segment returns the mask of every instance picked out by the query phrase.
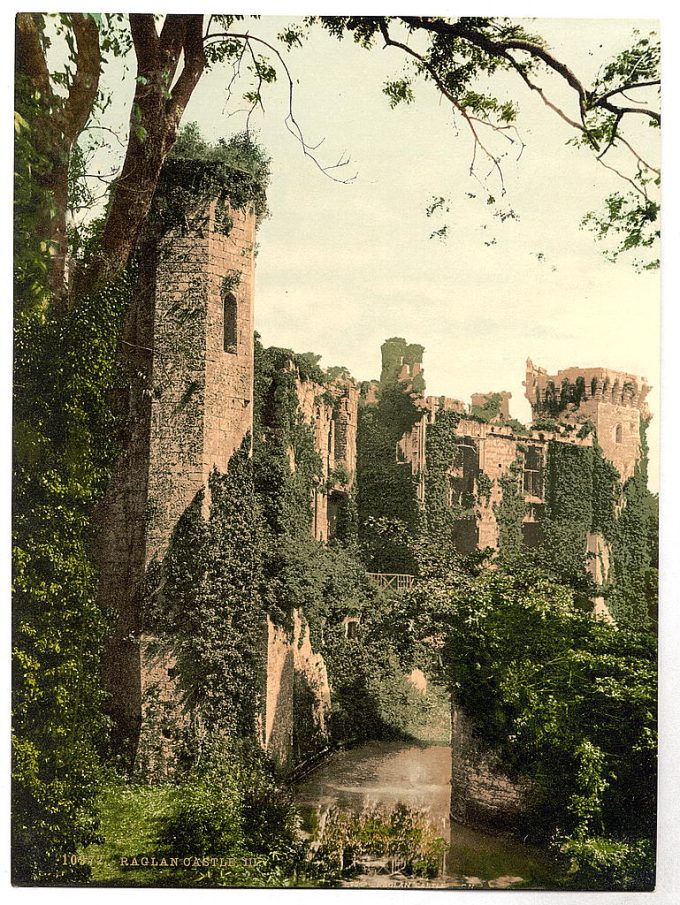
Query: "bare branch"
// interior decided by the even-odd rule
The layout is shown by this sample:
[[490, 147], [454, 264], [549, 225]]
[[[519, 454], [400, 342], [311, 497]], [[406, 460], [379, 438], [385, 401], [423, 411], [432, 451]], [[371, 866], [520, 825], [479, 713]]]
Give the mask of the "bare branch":
[[[399, 48], [415, 59], [428, 72], [442, 94], [450, 101], [453, 106], [463, 117], [467, 123], [474, 137], [475, 147], [479, 146], [492, 163], [492, 172], [495, 168], [500, 178], [502, 194], [505, 190], [503, 173], [497, 158], [490, 152], [481, 140], [469, 114], [453, 94], [449, 91], [436, 70], [428, 60], [404, 43], [393, 40], [390, 36], [386, 23], [380, 22], [380, 29], [387, 46], [393, 46]], [[474, 153], [470, 173], [473, 174], [476, 152]]]
[[312, 152], [320, 146], [321, 142], [316, 145], [310, 145], [305, 139], [301, 128], [295, 116], [293, 103], [294, 93], [294, 81], [284, 58], [277, 48], [262, 38], [248, 33], [229, 33], [214, 33], [206, 36], [205, 41], [216, 39], [235, 39], [247, 42], [253, 41], [267, 47], [278, 59], [284, 71], [288, 84], [288, 113], [284, 121], [287, 129], [301, 145], [304, 155], [308, 157], [323, 174], [334, 181], [344, 184], [349, 184], [355, 180], [356, 175], [344, 179], [336, 177], [331, 171], [340, 167], [348, 165], [349, 160], [342, 161], [342, 157], [338, 163], [327, 166], [321, 163]]
[[639, 88], [655, 86], [660, 86], [661, 83], [659, 79], [632, 83], [626, 83], [623, 85], [606, 92], [594, 100], [593, 103], [597, 105], [618, 93], [624, 93], [624, 91], [628, 91]]

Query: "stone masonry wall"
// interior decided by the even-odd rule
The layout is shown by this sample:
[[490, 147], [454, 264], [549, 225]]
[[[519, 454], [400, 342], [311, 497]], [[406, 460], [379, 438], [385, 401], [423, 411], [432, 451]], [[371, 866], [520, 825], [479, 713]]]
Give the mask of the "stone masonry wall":
[[[143, 636], [140, 616], [146, 567], [154, 556], [162, 557], [178, 519], [206, 482], [213, 466], [225, 471], [229, 458], [252, 426], [254, 215], [233, 212], [234, 225], [228, 237], [215, 232], [214, 203], [207, 214], [190, 218], [187, 234], [169, 233], [159, 242], [151, 236], [141, 248], [139, 285], [124, 336], [125, 359], [133, 380], [126, 404], [128, 430], [122, 454], [97, 517], [100, 530], [97, 546], [101, 603], [115, 613], [116, 623], [106, 651], [104, 669], [117, 746], [126, 749], [131, 763], [139, 746], [146, 751], [154, 746], [162, 753], [169, 745], [156, 744], [160, 732], [167, 731], [172, 708], [180, 728], [184, 720], [174, 684], [174, 662], [156, 650], [152, 639]], [[223, 278], [229, 278], [237, 307], [237, 345], [233, 352], [224, 351]], [[143, 713], [158, 712], [160, 701], [164, 726], [154, 723], [151, 739], [144, 739]]]
[[[331, 519], [328, 505], [330, 492], [347, 494], [355, 480], [356, 470], [356, 439], [357, 433], [359, 389], [351, 379], [343, 377], [336, 378], [327, 387], [308, 380], [301, 380], [298, 376], [296, 383], [299, 411], [305, 422], [313, 428], [315, 448], [321, 459], [322, 467], [322, 482], [314, 492], [312, 503], [313, 517], [313, 536], [321, 542], [328, 542]], [[339, 466], [344, 470], [345, 479], [339, 480], [337, 476]]]
[[564, 390], [573, 391], [580, 387], [579, 402], [560, 403], [559, 420], [564, 423], [580, 424], [590, 420], [595, 427], [599, 444], [605, 457], [615, 465], [624, 483], [631, 476], [640, 457], [640, 418], [649, 419], [646, 397], [651, 389], [644, 377], [605, 368], [568, 368], [551, 375], [528, 359], [526, 368], [525, 393], [531, 405], [535, 418], [544, 415], [551, 402], [555, 404]]
[[530, 791], [530, 784], [525, 781], [513, 782], [503, 773], [494, 754], [486, 748], [474, 734], [474, 725], [455, 702], [452, 707], [452, 776], [451, 815], [454, 820], [478, 828], [502, 829], [515, 833], [520, 827], [521, 819]]
[[306, 721], [312, 725], [317, 751], [325, 746], [328, 740], [328, 718], [331, 706], [330, 690], [325, 663], [321, 655], [314, 652], [311, 645], [308, 627], [299, 610], [294, 610], [292, 630], [287, 630], [268, 621], [267, 683], [265, 701], [264, 728], [264, 747], [279, 767], [285, 768], [299, 765], [295, 763], [295, 751], [299, 746], [297, 736], [300, 727], [296, 725], [296, 698], [302, 685], [312, 693], [311, 712], [305, 714]]

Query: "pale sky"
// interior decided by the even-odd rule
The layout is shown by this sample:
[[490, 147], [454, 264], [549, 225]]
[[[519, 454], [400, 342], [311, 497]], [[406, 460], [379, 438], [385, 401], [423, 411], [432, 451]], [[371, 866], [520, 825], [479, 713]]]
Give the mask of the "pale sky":
[[[405, 56], [395, 48], [364, 50], [349, 40], [339, 42], [317, 28], [304, 46], [284, 55], [295, 81], [294, 110], [309, 145], [323, 140], [315, 155], [326, 165], [346, 155], [351, 161], [341, 174], [356, 177], [350, 185], [332, 181], [317, 169], [285, 127], [288, 93], [285, 78], [264, 88], [265, 111], [253, 114], [251, 124], [272, 159], [272, 179], [268, 194], [271, 217], [260, 225], [255, 296], [255, 323], [264, 343], [322, 354], [322, 365], [344, 364], [359, 381], [380, 376], [380, 343], [394, 335], [424, 345], [427, 392], [468, 400], [473, 392], [510, 390], [512, 415], [525, 422], [531, 417], [522, 384], [527, 356], [551, 372], [570, 366], [604, 366], [645, 376], [654, 387], [647, 400], [654, 416], [650, 430], [651, 486], [658, 488], [660, 283], [658, 272], [636, 273], [626, 258], [609, 264], [591, 234], [578, 226], [587, 210], [599, 210], [606, 195], [627, 187], [584, 151], [564, 145], [575, 133], [512, 74], [494, 83], [497, 95], [519, 101], [518, 127], [525, 146], [518, 161], [519, 143], [480, 131], [488, 147], [507, 151], [502, 165], [506, 196], [493, 172], [485, 182], [500, 204], [488, 207], [485, 190], [469, 173], [473, 144], [466, 125], [454, 122], [450, 108], [430, 84], [417, 83], [415, 104], [391, 109], [381, 89], [386, 80], [402, 74]], [[545, 37], [556, 54], [587, 82], [602, 62], [629, 44], [635, 27], [648, 32], [656, 23], [626, 19], [535, 19], [526, 26]], [[203, 76], [182, 121], [196, 121], [209, 141], [228, 136], [245, 127], [244, 83], [236, 85], [227, 101], [228, 66]], [[134, 82], [117, 68], [107, 79], [117, 93], [105, 121], [115, 128], [126, 128]], [[266, 16], [237, 26], [272, 42], [293, 17]], [[575, 100], [558, 78], [541, 82], [569, 113], [575, 114]], [[653, 164], [658, 164], [657, 132], [645, 128], [639, 135], [640, 146]], [[432, 196], [446, 196], [450, 209], [445, 218], [425, 215]], [[445, 242], [429, 236], [444, 222], [449, 226]], [[492, 212], [499, 207], [518, 216], [503, 223]], [[478, 151], [478, 174], [483, 177], [491, 167]], [[120, 159], [121, 150], [112, 142], [113, 159]]]
[[[502, 202], [520, 217], [501, 223], [482, 200], [486, 194], [469, 173], [473, 143], [462, 125], [454, 129], [451, 112], [429, 83], [416, 87], [416, 103], [391, 110], [381, 89], [386, 79], [401, 74], [404, 57], [394, 48], [365, 51], [347, 39], [341, 43], [317, 30], [302, 48], [285, 55], [295, 80], [295, 111], [309, 144], [324, 140], [316, 155], [325, 163], [334, 163], [344, 153], [352, 159], [345, 172], [358, 175], [350, 186], [330, 181], [313, 166], [284, 126], [287, 95], [283, 79], [265, 92], [265, 111], [250, 120], [272, 157], [271, 218], [260, 227], [256, 285], [256, 326], [264, 342], [322, 354], [322, 365], [345, 364], [358, 380], [380, 376], [380, 342], [394, 334], [425, 345], [424, 369], [428, 392], [467, 400], [474, 391], [511, 390], [511, 414], [523, 421], [530, 417], [522, 386], [527, 355], [551, 372], [568, 366], [605, 366], [646, 376], [654, 388], [650, 394], [653, 486], [657, 486], [659, 410], [659, 278], [656, 272], [637, 274], [626, 260], [608, 264], [590, 233], [579, 229], [580, 218], [590, 209], [599, 209], [607, 193], [626, 188], [586, 153], [564, 145], [574, 132], [511, 76], [506, 81], [509, 96], [520, 101], [519, 127], [526, 147], [517, 162], [517, 143], [502, 163], [507, 193]], [[653, 28], [652, 21], [552, 19], [530, 23], [584, 80], [606, 59], [629, 43], [634, 27]], [[238, 96], [225, 108], [225, 73], [216, 71], [201, 81], [184, 118], [197, 121], [206, 137], [215, 139], [244, 126]], [[271, 17], [247, 24], [253, 33], [270, 40], [292, 17]], [[452, 199], [446, 220], [426, 217], [425, 208], [433, 195]], [[646, 151], [658, 163], [655, 133], [641, 136]], [[428, 236], [445, 221], [450, 227], [446, 242]], [[555, 97], [563, 97], [573, 113], [573, 100], [555, 83]], [[499, 198], [499, 181], [491, 176], [487, 184]], [[480, 158], [482, 175], [489, 169]]]

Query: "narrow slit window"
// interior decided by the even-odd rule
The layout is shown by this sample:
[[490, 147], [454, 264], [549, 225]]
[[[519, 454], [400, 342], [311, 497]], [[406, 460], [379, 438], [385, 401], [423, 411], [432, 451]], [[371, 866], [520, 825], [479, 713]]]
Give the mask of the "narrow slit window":
[[237, 299], [231, 291], [225, 294], [223, 302], [224, 324], [224, 352], [233, 353], [237, 352]]

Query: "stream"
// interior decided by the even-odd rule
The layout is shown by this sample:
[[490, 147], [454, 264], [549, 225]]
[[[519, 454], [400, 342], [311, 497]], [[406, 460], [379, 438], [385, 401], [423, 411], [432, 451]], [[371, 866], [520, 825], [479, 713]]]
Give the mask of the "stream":
[[555, 888], [558, 870], [547, 854], [506, 837], [488, 834], [450, 821], [451, 748], [443, 745], [428, 745], [390, 741], [366, 743], [358, 747], [337, 752], [297, 783], [294, 790], [295, 801], [311, 834], [322, 822], [331, 807], [358, 813], [368, 806], [391, 810], [401, 803], [426, 814], [431, 824], [448, 845], [440, 874], [436, 879], [409, 878], [383, 870], [365, 872], [342, 885], [364, 887], [496, 888]]

